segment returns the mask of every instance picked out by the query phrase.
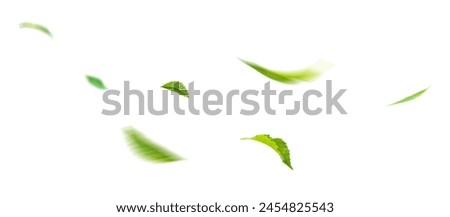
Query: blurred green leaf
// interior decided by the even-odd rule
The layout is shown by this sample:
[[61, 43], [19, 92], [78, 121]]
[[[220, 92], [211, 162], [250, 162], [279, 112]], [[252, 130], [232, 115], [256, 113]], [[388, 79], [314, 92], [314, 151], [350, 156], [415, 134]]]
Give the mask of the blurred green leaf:
[[52, 34], [45, 26], [38, 24], [27, 22], [23, 22], [19, 24], [19, 26], [21, 29], [26, 28], [28, 28], [36, 30], [41, 32], [51, 37], [53, 37]]
[[398, 101], [394, 103], [388, 105], [388, 106], [395, 105], [407, 102], [415, 99], [419, 97], [425, 93], [430, 87], [426, 88], [418, 92], [413, 94]]
[[155, 162], [160, 163], [167, 163], [182, 160], [182, 158], [147, 138], [141, 133], [132, 127], [124, 128], [124, 133], [129, 145], [136, 154], [144, 159]]
[[290, 84], [294, 84], [303, 81], [312, 81], [318, 77], [324, 72], [332, 67], [332, 64], [324, 61], [319, 61], [312, 65], [304, 69], [293, 71], [287, 71], [285, 72], [268, 69], [257, 64], [245, 60], [239, 59], [244, 63], [260, 73], [265, 76], [273, 80], [283, 83]]
[[271, 135], [265, 134], [261, 134], [255, 136], [251, 138], [243, 138], [240, 140], [252, 140], [260, 142], [267, 145], [273, 149], [280, 157], [281, 158], [283, 163], [287, 165], [290, 169], [293, 169], [290, 159], [290, 152], [286, 144], [282, 139], [278, 138], [273, 138], [269, 136]]
[[162, 86], [161, 87], [177, 93], [182, 96], [189, 97], [189, 94], [185, 86], [181, 82], [177, 81], [172, 81], [167, 83]]
[[107, 89], [105, 85], [103, 84], [102, 80], [96, 77], [87, 75], [86, 77], [89, 83], [94, 86], [98, 88], [103, 90]]

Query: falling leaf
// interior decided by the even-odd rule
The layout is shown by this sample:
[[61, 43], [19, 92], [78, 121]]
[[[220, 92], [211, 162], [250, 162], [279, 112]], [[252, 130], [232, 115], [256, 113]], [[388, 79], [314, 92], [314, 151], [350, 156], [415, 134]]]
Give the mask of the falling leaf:
[[413, 94], [398, 101], [394, 103], [388, 105], [388, 106], [404, 103], [415, 99], [419, 97], [425, 93], [430, 87], [429, 87], [427, 88], [426, 88], [418, 92]]
[[124, 128], [124, 133], [129, 144], [132, 149], [136, 154], [145, 159], [151, 161], [159, 163], [167, 163], [182, 160], [182, 158], [145, 137], [144, 135], [132, 127]]
[[240, 140], [252, 140], [260, 142], [267, 145], [272, 148], [275, 152], [279, 153], [278, 154], [282, 160], [282, 162], [286, 164], [289, 168], [293, 169], [290, 160], [290, 153], [288, 148], [286, 144], [282, 139], [278, 138], [273, 138], [269, 136], [271, 135], [265, 134], [260, 134], [262, 135], [257, 135], [251, 138], [243, 138]]
[[181, 82], [177, 81], [172, 81], [167, 83], [162, 86], [161, 87], [177, 93], [182, 96], [189, 97], [189, 94], [185, 86]]
[[304, 69], [295, 71], [288, 72], [284, 72], [268, 69], [256, 64], [245, 60], [239, 59], [244, 63], [260, 73], [265, 76], [271, 79], [282, 83], [291, 84], [297, 83], [303, 81], [311, 81], [320, 76], [324, 72], [332, 67], [332, 64], [328, 63], [324, 61], [320, 61]]
[[24, 23], [20, 23], [19, 26], [21, 29], [26, 28], [34, 29], [43, 33], [51, 37], [53, 37], [52, 34], [45, 26], [38, 24], [27, 22], [22, 22]]
[[89, 83], [94, 86], [98, 88], [103, 90], [107, 89], [105, 85], [103, 84], [102, 80], [96, 77], [87, 75], [86, 77]]

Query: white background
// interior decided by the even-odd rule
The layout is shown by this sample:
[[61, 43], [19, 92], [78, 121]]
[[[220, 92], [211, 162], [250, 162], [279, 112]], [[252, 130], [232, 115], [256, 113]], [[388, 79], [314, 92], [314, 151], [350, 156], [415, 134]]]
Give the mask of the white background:
[[[335, 212], [328, 214], [311, 214], [311, 216], [434, 216], [449, 216], [450, 162], [448, 81], [450, 48], [448, 1], [223, 1], [158, 1], [1, 1], [0, 10], [0, 216], [139, 216], [139, 214], [117, 214], [115, 204], [150, 204], [156, 202], [247, 204], [255, 207], [260, 202], [294, 201], [313, 202], [335, 202]], [[292, 86], [272, 82], [272, 87], [278, 90], [291, 89], [301, 92], [311, 88], [324, 90], [325, 80], [333, 80], [334, 89], [348, 89], [340, 101], [349, 115], [285, 116], [270, 116], [263, 113], [250, 117], [238, 115], [199, 116], [170, 114], [165, 116], [103, 116], [100, 112], [105, 106], [101, 99], [102, 93], [87, 83], [84, 76], [88, 74], [100, 77], [109, 88], [122, 89], [124, 80], [131, 80], [132, 87], [141, 90], [155, 89], [169, 81], [195, 82], [197, 88], [228, 90], [261, 89], [268, 79], [240, 62], [237, 57], [253, 61], [270, 68], [291, 70], [301, 68], [321, 59], [334, 63], [335, 67], [313, 83]], [[152, 139], [185, 157], [185, 161], [161, 165], [143, 161], [132, 153], [124, 140], [121, 129], [132, 125]], [[293, 171], [283, 165], [276, 153], [264, 145], [239, 139], [263, 133], [285, 139], [291, 151]], [[44, 24], [54, 35], [54, 40], [37, 31], [19, 29], [18, 24], [25, 21]], [[431, 89], [415, 101], [392, 107], [385, 106], [430, 85]], [[203, 214], [203, 216], [257, 216], [258, 212], [243, 214]], [[298, 216], [298, 214], [268, 213], [260, 216]], [[201, 214], [180, 214], [179, 216], [196, 216]]]

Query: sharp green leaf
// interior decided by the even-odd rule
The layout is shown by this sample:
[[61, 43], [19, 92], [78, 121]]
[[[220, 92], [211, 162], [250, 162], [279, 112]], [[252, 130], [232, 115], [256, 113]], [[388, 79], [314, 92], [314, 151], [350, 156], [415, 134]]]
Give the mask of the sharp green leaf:
[[394, 103], [390, 104], [389, 105], [389, 106], [403, 103], [413, 100], [419, 97], [425, 93], [429, 88], [430, 87], [426, 88], [418, 92], [413, 94], [398, 101]]
[[271, 135], [265, 134], [260, 134], [262, 135], [257, 135], [251, 138], [243, 138], [240, 140], [252, 140], [260, 142], [267, 145], [273, 149], [280, 157], [281, 158], [283, 163], [287, 165], [290, 169], [294, 169], [293, 168], [290, 161], [290, 152], [286, 144], [282, 139], [278, 138], [273, 138], [269, 136]]
[[27, 22], [22, 22], [24, 23], [20, 23], [19, 26], [21, 29], [26, 28], [28, 28], [36, 30], [41, 32], [51, 37], [53, 37], [52, 34], [45, 26], [38, 24]]
[[312, 81], [318, 77], [324, 72], [332, 67], [332, 64], [323, 61], [319, 61], [316, 63], [304, 69], [294, 71], [286, 72], [279, 71], [268, 69], [257, 64], [245, 60], [239, 59], [244, 63], [260, 73], [265, 76], [271, 79], [282, 83], [291, 84], [297, 83], [303, 81]]
[[145, 137], [144, 135], [132, 127], [124, 128], [124, 133], [128, 141], [129, 145], [136, 154], [144, 159], [155, 162], [160, 163], [167, 163], [177, 161], [182, 159], [182, 158]]
[[87, 75], [86, 77], [89, 83], [94, 86], [98, 88], [103, 90], [107, 89], [105, 85], [103, 84], [102, 80], [96, 77]]
[[161, 87], [177, 93], [182, 96], [188, 97], [189, 99], [189, 94], [185, 86], [181, 82], [177, 81], [172, 81], [167, 83], [162, 86]]

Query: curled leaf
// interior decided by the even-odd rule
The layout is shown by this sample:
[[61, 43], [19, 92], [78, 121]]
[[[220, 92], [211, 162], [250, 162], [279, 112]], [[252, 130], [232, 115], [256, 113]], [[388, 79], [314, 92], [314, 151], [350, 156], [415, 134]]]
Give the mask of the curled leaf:
[[172, 81], [167, 83], [162, 86], [161, 87], [169, 90], [179, 94], [179, 95], [184, 96], [189, 98], [189, 94], [185, 86], [181, 82], [177, 81]]
[[132, 127], [128, 127], [123, 130], [129, 145], [136, 154], [144, 159], [155, 162], [160, 163], [167, 163], [177, 161], [182, 159], [182, 158], [147, 138], [141, 133]]
[[261, 134], [255, 136], [251, 138], [243, 138], [240, 140], [252, 140], [260, 142], [272, 148], [280, 157], [281, 158], [283, 163], [287, 165], [290, 169], [294, 169], [293, 168], [290, 161], [290, 152], [286, 144], [282, 139], [278, 138], [273, 138], [269, 136], [271, 135], [265, 134]]
[[293, 71], [287, 71], [285, 72], [268, 69], [257, 64], [245, 60], [239, 59], [244, 63], [260, 73], [265, 76], [271, 79], [282, 83], [291, 84], [297, 83], [303, 81], [312, 81], [318, 77], [324, 72], [332, 67], [332, 64], [328, 63], [324, 61], [319, 61], [312, 65], [304, 69]]
[[403, 103], [413, 100], [419, 97], [425, 93], [429, 88], [430, 87], [426, 88], [418, 92], [413, 94], [398, 101], [394, 103], [390, 104], [389, 105], [389, 106]]
[[94, 86], [98, 88], [103, 90], [107, 89], [105, 85], [103, 84], [102, 80], [96, 77], [87, 75], [86, 77], [89, 83]]
[[53, 37], [52, 34], [45, 26], [38, 24], [27, 22], [23, 22], [19, 24], [19, 26], [21, 29], [26, 28], [28, 28], [36, 30], [41, 32], [51, 37]]

